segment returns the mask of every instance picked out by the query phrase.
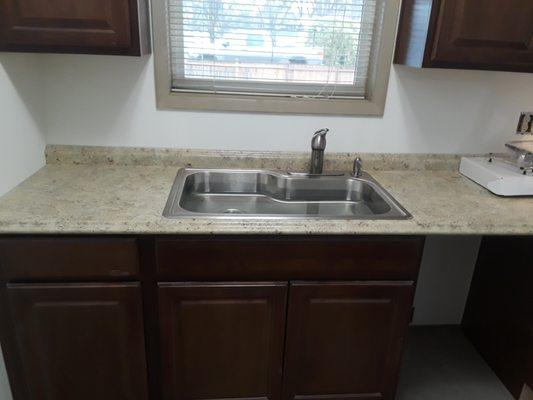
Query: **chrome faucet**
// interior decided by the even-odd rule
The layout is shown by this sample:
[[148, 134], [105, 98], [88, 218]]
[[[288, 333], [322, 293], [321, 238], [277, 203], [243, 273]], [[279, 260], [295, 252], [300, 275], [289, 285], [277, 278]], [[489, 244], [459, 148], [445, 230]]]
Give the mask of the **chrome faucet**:
[[319, 130], [314, 133], [311, 144], [312, 150], [310, 166], [310, 170], [309, 173], [313, 175], [322, 174], [323, 170], [324, 153], [326, 146], [326, 136], [330, 129], [325, 128]]
[[353, 164], [352, 175], [353, 176], [357, 178], [360, 178], [362, 175], [362, 160], [360, 157], [356, 157]]

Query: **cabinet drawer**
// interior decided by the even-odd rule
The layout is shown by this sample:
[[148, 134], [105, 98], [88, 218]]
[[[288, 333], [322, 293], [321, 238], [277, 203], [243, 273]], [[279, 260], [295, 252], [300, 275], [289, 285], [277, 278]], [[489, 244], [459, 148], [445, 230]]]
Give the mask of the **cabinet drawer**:
[[45, 238], [12, 238], [0, 240], [0, 269], [2, 277], [7, 280], [47, 280], [56, 279], [60, 280], [73, 279], [100, 279], [121, 277], [125, 278], [138, 276], [139, 266], [137, 243], [136, 238], [81, 238], [47, 237]]
[[160, 279], [201, 280], [291, 280], [295, 279], [310, 280], [334, 280], [357, 279], [416, 280], [423, 246], [423, 238], [419, 237], [251, 237], [206, 237], [157, 238], [155, 246], [157, 271]]

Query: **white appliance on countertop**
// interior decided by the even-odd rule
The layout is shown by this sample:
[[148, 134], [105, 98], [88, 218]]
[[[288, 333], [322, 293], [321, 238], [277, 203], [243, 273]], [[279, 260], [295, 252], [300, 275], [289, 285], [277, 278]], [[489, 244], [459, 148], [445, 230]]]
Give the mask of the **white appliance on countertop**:
[[[504, 196], [533, 196], [533, 140], [519, 140], [506, 143], [506, 146], [510, 153], [508, 157], [499, 157], [495, 156], [485, 157], [462, 157], [460, 167], [460, 173], [497, 195]], [[517, 134], [526, 135], [532, 135], [533, 119], [533, 112], [531, 113], [522, 113], [518, 125]]]

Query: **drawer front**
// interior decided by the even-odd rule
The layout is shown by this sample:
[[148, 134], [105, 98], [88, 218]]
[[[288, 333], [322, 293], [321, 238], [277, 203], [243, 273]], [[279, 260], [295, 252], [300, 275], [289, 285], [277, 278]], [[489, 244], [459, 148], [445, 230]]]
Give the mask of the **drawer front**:
[[126, 278], [133, 278], [139, 275], [139, 264], [137, 242], [136, 238], [83, 238], [47, 237], [45, 238], [12, 238], [0, 240], [0, 273], [4, 280], [46, 280]]
[[196, 237], [160, 238], [156, 239], [156, 262], [159, 279], [202, 280], [289, 280], [297, 279], [306, 280], [384, 279], [391, 280], [416, 280], [423, 246], [423, 238], [419, 237], [244, 237]]

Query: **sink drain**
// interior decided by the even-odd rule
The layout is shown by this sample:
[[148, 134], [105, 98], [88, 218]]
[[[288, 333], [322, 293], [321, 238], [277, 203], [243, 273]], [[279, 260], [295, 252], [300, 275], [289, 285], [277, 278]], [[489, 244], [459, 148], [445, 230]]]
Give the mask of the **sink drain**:
[[221, 212], [225, 214], [245, 214], [246, 212], [242, 210], [234, 208], [229, 208], [222, 211]]

